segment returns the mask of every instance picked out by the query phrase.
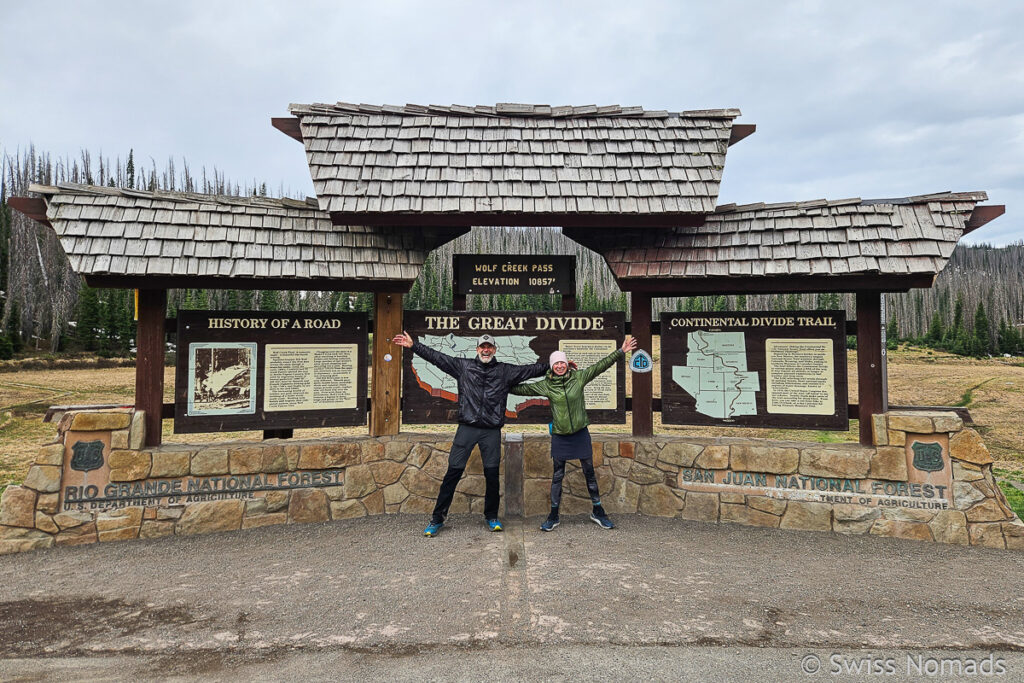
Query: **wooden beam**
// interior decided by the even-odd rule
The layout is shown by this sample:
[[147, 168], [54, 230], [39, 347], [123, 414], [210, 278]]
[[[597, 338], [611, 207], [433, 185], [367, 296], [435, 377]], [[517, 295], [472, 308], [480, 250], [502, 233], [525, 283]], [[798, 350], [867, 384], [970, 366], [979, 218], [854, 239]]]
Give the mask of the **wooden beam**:
[[710, 294], [811, 293], [853, 292], [866, 291], [905, 292], [912, 288], [930, 288], [935, 280], [936, 274], [887, 275], [877, 274], [856, 275], [747, 276], [739, 277], [715, 276], [711, 277], [669, 278], [616, 278], [619, 288], [625, 291], [645, 291], [658, 296], [690, 296]]
[[162, 289], [139, 289], [136, 341], [137, 347], [135, 392], [135, 409], [145, 411], [146, 432], [145, 447], [159, 446], [162, 440], [162, 427], [165, 353], [165, 327], [167, 292]]
[[297, 117], [272, 117], [271, 122], [273, 127], [299, 142], [303, 142], [303, 137], [301, 131], [300, 122]]
[[[653, 373], [632, 373], [632, 435], [640, 437], [653, 437]], [[651, 327], [651, 294], [633, 291], [631, 295], [631, 322], [632, 336], [637, 339], [638, 348], [653, 353]]]
[[159, 289], [183, 289], [190, 288], [213, 289], [338, 291], [359, 292], [409, 292], [414, 280], [391, 280], [308, 278], [243, 278], [177, 275], [160, 276], [144, 275], [95, 275], [85, 274], [85, 280], [89, 286], [98, 288]]
[[516, 227], [533, 226], [548, 227], [552, 226], [612, 229], [696, 227], [705, 224], [706, 214], [677, 213], [649, 215], [615, 214], [611, 215], [568, 213], [432, 213], [330, 212], [333, 225], [373, 225], [432, 227], [512, 226]]
[[887, 411], [887, 397], [884, 391], [882, 345], [881, 296], [880, 292], [858, 292], [856, 298], [857, 338], [859, 440], [862, 445], [872, 445], [872, 415], [883, 413]]
[[756, 124], [733, 124], [728, 145], [731, 146], [739, 142], [752, 134], [756, 131]]
[[[391, 341], [394, 336], [402, 332], [402, 293], [377, 293], [375, 297], [373, 319], [372, 383], [372, 402], [370, 412], [370, 436], [393, 435], [399, 433], [401, 416], [400, 394], [401, 384], [402, 349], [392, 345]], [[391, 360], [385, 360], [385, 356], [390, 356]]]
[[11, 197], [7, 200], [8, 205], [30, 218], [46, 225], [50, 226], [46, 213], [46, 204], [45, 200], [41, 198], [19, 197]]
[[980, 228], [989, 222], [997, 218], [1005, 213], [1005, 205], [979, 205], [975, 207], [966, 223], [963, 235], [966, 235]]

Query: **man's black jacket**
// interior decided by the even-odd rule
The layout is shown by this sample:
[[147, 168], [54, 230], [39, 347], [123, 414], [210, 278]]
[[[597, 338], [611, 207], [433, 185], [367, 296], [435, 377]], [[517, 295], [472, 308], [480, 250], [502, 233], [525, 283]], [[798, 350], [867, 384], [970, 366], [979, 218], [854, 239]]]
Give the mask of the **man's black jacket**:
[[457, 380], [458, 402], [458, 423], [485, 428], [497, 428], [504, 425], [507, 396], [511, 387], [528, 379], [544, 375], [550, 367], [544, 362], [531, 365], [513, 365], [500, 362], [494, 359], [487, 363], [482, 362], [477, 356], [470, 358], [453, 357], [437, 351], [416, 341], [412, 347], [412, 351]]

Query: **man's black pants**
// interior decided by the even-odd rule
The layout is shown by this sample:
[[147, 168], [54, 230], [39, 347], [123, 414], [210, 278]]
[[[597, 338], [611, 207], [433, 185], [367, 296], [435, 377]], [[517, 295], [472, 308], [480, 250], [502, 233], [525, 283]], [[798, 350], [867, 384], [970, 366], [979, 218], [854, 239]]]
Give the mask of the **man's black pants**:
[[456, 487], [462, 477], [470, 455], [475, 445], [479, 444], [486, 486], [484, 514], [487, 519], [497, 518], [500, 500], [499, 483], [499, 471], [501, 448], [501, 428], [482, 428], [459, 424], [449, 456], [448, 470], [442, 482], [432, 517], [432, 522], [440, 522], [444, 520], [452, 502]]

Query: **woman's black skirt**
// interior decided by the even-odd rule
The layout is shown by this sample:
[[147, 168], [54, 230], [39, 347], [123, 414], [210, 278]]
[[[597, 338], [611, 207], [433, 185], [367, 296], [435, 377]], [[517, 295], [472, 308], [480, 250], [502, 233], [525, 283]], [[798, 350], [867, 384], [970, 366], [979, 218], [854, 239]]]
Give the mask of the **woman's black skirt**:
[[571, 435], [551, 434], [551, 455], [554, 460], [561, 461], [591, 458], [593, 454], [591, 435], [586, 427]]

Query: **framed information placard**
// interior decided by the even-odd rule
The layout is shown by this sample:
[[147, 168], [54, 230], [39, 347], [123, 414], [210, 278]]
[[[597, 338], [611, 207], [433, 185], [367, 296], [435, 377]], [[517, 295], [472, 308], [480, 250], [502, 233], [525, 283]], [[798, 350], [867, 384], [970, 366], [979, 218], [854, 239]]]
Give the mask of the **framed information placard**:
[[[620, 312], [447, 312], [405, 311], [404, 328], [415, 340], [451, 356], [474, 358], [478, 336], [485, 334], [493, 335], [497, 343], [496, 360], [517, 365], [547, 362], [551, 352], [561, 350], [582, 369], [621, 347], [625, 332], [625, 315]], [[453, 423], [457, 420], [457, 381], [407, 349], [403, 357], [403, 423]], [[625, 424], [625, 362], [619, 362], [588, 385], [585, 391], [588, 415], [592, 423]], [[529, 423], [548, 423], [551, 418], [547, 398], [509, 395], [506, 410], [508, 422]]]
[[514, 255], [494, 254], [488, 255], [466, 254], [453, 254], [454, 293], [458, 295], [497, 293], [532, 294], [564, 294], [575, 295], [575, 275], [576, 257], [572, 255]]
[[849, 428], [844, 311], [812, 311], [663, 313], [661, 319], [661, 341], [662, 423], [673, 424], [844, 430]]
[[355, 425], [366, 424], [368, 319], [365, 313], [178, 311], [178, 321], [174, 432], [178, 433]]

